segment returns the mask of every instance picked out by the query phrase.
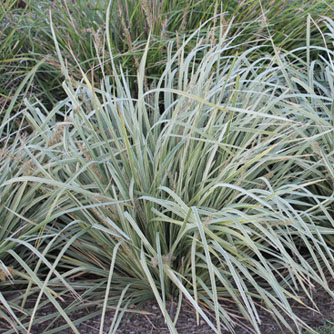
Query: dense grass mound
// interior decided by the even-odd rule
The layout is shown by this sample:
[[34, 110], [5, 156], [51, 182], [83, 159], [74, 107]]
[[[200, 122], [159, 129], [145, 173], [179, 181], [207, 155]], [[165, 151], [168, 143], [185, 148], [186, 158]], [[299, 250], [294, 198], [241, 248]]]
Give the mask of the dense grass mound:
[[[324, 269], [334, 276], [332, 268], [333, 214], [333, 77], [332, 51], [325, 46], [312, 46], [308, 19], [306, 48], [283, 53], [273, 46], [271, 52], [263, 55], [262, 46], [255, 46], [240, 54], [234, 46], [227, 29], [214, 44], [200, 40], [202, 29], [196, 31], [178, 47], [173, 42], [169, 43], [165, 68], [160, 77], [147, 86], [146, 70], [150, 40], [140, 61], [135, 93], [130, 88], [129, 77], [112, 61], [113, 76], [104, 75], [99, 84], [82, 72], [82, 81], [74, 80], [61, 55], [59, 44], [55, 41], [66, 80], [62, 87], [68, 96], [49, 111], [42, 103], [25, 101], [26, 107], [22, 112], [24, 124], [29, 124], [29, 132], [22, 140], [23, 129], [9, 137], [13, 141], [2, 150], [1, 209], [0, 214], [4, 222], [0, 255], [2, 279], [0, 288], [27, 289], [12, 300], [8, 291], [1, 291], [1, 315], [21, 331], [52, 317], [38, 318], [35, 313], [47, 300], [52, 303], [74, 332], [79, 333], [70, 318], [71, 312], [79, 308], [82, 298], [98, 306], [101, 314], [111, 307], [124, 308], [155, 298], [164, 314], [171, 333], [176, 333], [175, 324], [166, 310], [166, 300], [177, 297], [180, 305], [186, 301], [218, 334], [224, 325], [233, 332], [237, 313], [249, 322], [255, 332], [260, 333], [257, 305], [262, 304], [277, 321], [290, 328], [284, 317], [290, 317], [297, 327], [306, 326], [292, 311], [291, 301], [302, 303], [301, 294], [310, 296], [310, 288], [315, 281], [331, 293], [324, 275]], [[59, 301], [69, 290], [78, 298], [65, 313]], [[26, 302], [36, 292], [40, 294], [32, 309], [25, 308]], [[223, 300], [234, 302], [236, 310], [226, 311]], [[332, 22], [327, 19], [328, 30], [334, 30]], [[322, 58], [313, 60], [320, 51]], [[215, 318], [207, 317], [208, 309]]]

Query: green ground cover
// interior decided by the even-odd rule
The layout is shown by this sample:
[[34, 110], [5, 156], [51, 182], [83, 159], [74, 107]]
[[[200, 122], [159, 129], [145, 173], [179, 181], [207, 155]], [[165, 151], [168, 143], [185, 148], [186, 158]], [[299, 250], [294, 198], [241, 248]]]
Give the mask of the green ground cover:
[[[70, 315], [80, 309], [83, 300], [96, 308], [101, 317], [101, 334], [107, 310], [116, 309], [120, 320], [127, 308], [138, 307], [150, 298], [157, 301], [171, 333], [178, 333], [166, 306], [167, 300], [176, 299], [179, 307], [186, 301], [216, 334], [225, 326], [233, 333], [235, 323], [247, 321], [256, 333], [261, 333], [259, 322], [259, 304], [269, 310], [273, 318], [289, 331], [313, 330], [293, 311], [292, 303], [303, 305], [305, 295], [312, 300], [311, 287], [315, 282], [333, 297], [327, 278], [333, 276], [334, 210], [334, 72], [333, 55], [334, 29], [332, 1], [167, 1], [132, 0], [116, 1], [26, 1], [26, 8], [17, 8], [17, 1], [0, 3], [0, 250], [0, 317], [11, 326], [5, 333], [29, 332], [34, 326], [61, 316], [74, 333], [80, 333]], [[47, 303], [53, 304], [58, 313], [42, 316], [37, 311]], [[75, 298], [65, 311], [60, 301], [70, 292]], [[224, 300], [237, 305], [232, 311], [223, 307]], [[108, 332], [115, 332], [118, 325], [115, 321]], [[32, 306], [30, 296], [37, 296]]]

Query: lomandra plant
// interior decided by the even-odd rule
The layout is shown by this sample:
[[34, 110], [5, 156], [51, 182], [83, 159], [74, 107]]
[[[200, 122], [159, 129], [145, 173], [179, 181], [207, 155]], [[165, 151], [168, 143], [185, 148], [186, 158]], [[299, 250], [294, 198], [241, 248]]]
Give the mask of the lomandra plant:
[[[204, 44], [201, 40], [188, 55], [183, 52], [197, 32], [176, 49], [173, 43], [169, 45], [165, 71], [150, 89], [145, 88], [145, 66], [149, 43], [141, 60], [137, 77], [138, 89], [134, 97], [129, 88], [127, 76], [113, 63], [113, 76], [105, 76], [99, 86], [82, 73], [82, 82], [74, 82], [64, 64], [62, 69], [66, 79], [63, 86], [68, 98], [58, 105], [45, 117], [37, 106], [27, 104], [25, 115], [34, 131], [26, 140], [25, 150], [39, 162], [29, 174], [17, 176], [3, 182], [2, 187], [27, 183], [39, 188], [52, 199], [48, 223], [40, 240], [52, 240], [53, 250], [38, 258], [48, 269], [40, 273], [38, 269], [31, 286], [36, 286], [37, 273], [42, 275], [40, 293], [32, 312], [20, 319], [24, 328], [31, 329], [35, 321], [44, 322], [36, 313], [44, 301], [40, 296], [56, 286], [57, 296], [62, 296], [71, 288], [81, 293], [86, 305], [97, 305], [101, 311], [100, 334], [104, 331], [105, 312], [113, 307], [121, 314], [131, 304], [139, 305], [153, 297], [157, 301], [171, 333], [177, 333], [177, 319], [182, 304], [186, 302], [217, 334], [227, 327], [233, 334], [236, 324], [243, 325], [240, 315], [257, 333], [261, 333], [259, 307], [268, 309], [268, 314], [288, 329], [308, 327], [293, 311], [292, 303], [306, 305], [305, 297], [312, 299], [312, 287], [316, 282], [331, 295], [324, 273], [324, 268], [332, 275], [333, 253], [324, 240], [333, 233], [332, 221], [328, 216], [333, 199], [330, 191], [321, 194], [314, 189], [323, 189], [323, 178], [318, 171], [325, 172], [327, 153], [319, 166], [311, 149], [320, 140], [333, 134], [330, 129], [321, 126], [329, 106], [318, 90], [310, 95], [305, 89], [311, 83], [320, 88], [325, 86], [315, 84], [316, 76], [307, 76], [307, 83], [302, 68], [312, 68], [293, 53], [283, 55], [273, 46], [274, 56], [265, 56], [252, 60], [256, 47], [235, 56], [226, 30], [222, 29], [217, 45]], [[64, 310], [49, 293], [49, 299], [76, 333], [75, 324], [68, 318], [81, 306], [80, 298]], [[178, 306], [175, 318], [169, 312], [167, 301], [176, 298]], [[36, 248], [25, 243], [34, 255], [39, 255]], [[330, 73], [331, 63], [323, 63], [323, 68]], [[116, 319], [109, 332], [118, 328]]]

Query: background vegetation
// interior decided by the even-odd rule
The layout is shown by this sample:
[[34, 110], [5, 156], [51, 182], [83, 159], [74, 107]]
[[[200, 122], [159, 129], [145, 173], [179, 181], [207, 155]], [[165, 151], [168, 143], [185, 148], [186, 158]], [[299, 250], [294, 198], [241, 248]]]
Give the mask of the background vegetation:
[[[0, 300], [0, 315], [8, 327], [5, 333], [30, 332], [34, 325], [46, 323], [45, 334], [69, 327], [78, 334], [77, 323], [101, 314], [101, 334], [106, 310], [115, 309], [117, 315], [108, 332], [114, 332], [125, 311], [133, 305], [138, 308], [149, 299], [156, 299], [171, 333], [178, 333], [175, 326], [181, 305], [187, 303], [218, 334], [225, 326], [233, 333], [236, 324], [249, 326], [260, 334], [259, 306], [269, 310], [272, 317], [289, 330], [311, 329], [293, 312], [292, 302], [304, 305], [306, 296], [312, 302], [312, 284], [319, 284], [332, 296], [327, 277], [333, 277], [334, 175], [333, 43], [334, 39], [333, 5], [331, 1], [166, 1], [133, 0], [119, 1], [28, 1], [24, 4], [8, 0], [0, 4], [0, 189]], [[96, 306], [96, 311], [74, 322], [70, 315], [87, 306]], [[174, 319], [168, 312], [166, 301], [177, 300], [178, 311]], [[50, 302], [56, 311], [45, 316], [37, 312]], [[51, 329], [60, 316], [65, 326]], [[73, 297], [70, 303], [62, 303], [69, 292]], [[236, 307], [227, 311], [224, 305], [227, 301]]]

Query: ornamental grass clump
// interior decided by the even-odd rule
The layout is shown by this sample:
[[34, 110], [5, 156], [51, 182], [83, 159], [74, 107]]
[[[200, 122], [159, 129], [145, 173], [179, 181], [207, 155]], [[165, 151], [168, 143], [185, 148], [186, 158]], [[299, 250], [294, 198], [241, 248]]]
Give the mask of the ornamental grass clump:
[[[157, 301], [171, 333], [177, 333], [176, 324], [181, 305], [186, 302], [217, 334], [227, 327], [233, 333], [236, 325], [246, 326], [240, 319], [246, 320], [256, 333], [260, 333], [259, 306], [268, 310], [268, 314], [289, 330], [308, 326], [293, 312], [292, 303], [305, 305], [306, 297], [312, 299], [312, 288], [316, 282], [331, 295], [324, 272], [333, 276], [333, 250], [327, 246], [333, 239], [333, 189], [332, 185], [333, 115], [331, 103], [333, 67], [329, 57], [312, 61], [313, 50], [324, 50], [307, 42], [305, 61], [297, 56], [301, 51], [281, 53], [273, 46], [273, 55], [258, 56], [259, 46], [239, 54], [232, 47], [227, 31], [223, 31], [216, 46], [201, 41], [188, 53], [183, 52], [197, 35], [196, 31], [177, 50], [174, 43], [169, 43], [165, 70], [149, 89], [144, 83], [149, 40], [140, 63], [137, 78], [138, 89], [134, 94], [129, 88], [127, 75], [112, 62], [112, 76], [105, 75], [100, 83], [93, 82], [82, 72], [82, 82], [73, 80], [66, 68], [55, 40], [65, 78], [63, 87], [68, 97], [56, 106], [45, 116], [42, 105], [26, 103], [25, 118], [33, 131], [25, 140], [23, 150], [33, 161], [33, 169], [2, 180], [2, 187], [35, 189], [27, 198], [40, 194], [38, 215], [47, 214], [33, 220], [41, 229], [34, 232], [35, 239], [23, 241], [14, 235], [11, 240], [24, 246], [38, 260], [33, 270], [12, 251], [8, 252], [29, 275], [27, 296], [39, 290], [38, 298], [30, 312], [22, 315], [17, 327], [30, 329], [35, 322], [42, 323], [46, 318], [38, 318], [36, 311], [49, 299], [74, 332], [79, 333], [71, 319], [71, 313], [79, 309], [83, 299], [87, 304], [97, 306], [101, 315], [100, 334], [103, 329], [106, 310], [115, 308], [120, 319], [130, 305], [139, 305], [152, 298]], [[70, 289], [77, 298], [65, 311], [58, 302]], [[175, 298], [179, 304], [174, 319], [168, 312], [167, 301]], [[12, 207], [12, 217], [19, 217], [17, 207]], [[115, 320], [109, 332], [115, 331], [119, 322]], [[34, 242], [44, 244], [43, 253]], [[46, 319], [58, 318], [57, 312]]]

